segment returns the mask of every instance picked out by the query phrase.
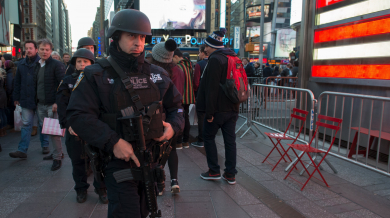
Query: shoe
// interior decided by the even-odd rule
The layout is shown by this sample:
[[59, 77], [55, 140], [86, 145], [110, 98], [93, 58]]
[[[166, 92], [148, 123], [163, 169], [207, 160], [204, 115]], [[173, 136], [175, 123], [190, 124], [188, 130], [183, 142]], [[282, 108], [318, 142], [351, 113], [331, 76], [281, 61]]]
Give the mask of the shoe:
[[227, 173], [225, 172], [222, 177], [225, 181], [227, 181], [230, 185], [234, 185], [236, 183], [235, 176], [234, 174]]
[[50, 152], [50, 151], [49, 147], [43, 147], [42, 150], [42, 154], [49, 154]]
[[15, 151], [17, 152], [13, 152], [9, 153], [9, 156], [13, 158], [27, 158], [27, 154], [19, 151]]
[[165, 190], [165, 187], [164, 189], [158, 192], [158, 196], [162, 196]]
[[[53, 154], [51, 154], [42, 158], [44, 159], [42, 160], [53, 160]], [[61, 159], [64, 159], [64, 155], [63, 153]]]
[[76, 198], [78, 203], [84, 203], [86, 201], [87, 197], [87, 190], [78, 190], [76, 191], [77, 193], [77, 198]]
[[107, 192], [105, 188], [97, 189], [96, 188], [94, 189], [95, 193], [99, 195], [99, 199], [101, 203], [106, 204], [108, 204], [108, 201]]
[[38, 129], [38, 127], [34, 126], [33, 126], [31, 134], [31, 136], [33, 136], [37, 135]]
[[182, 142], [182, 146], [185, 148], [189, 148], [189, 143], [188, 142], [184, 142], [183, 144]]
[[178, 179], [172, 179], [171, 182], [171, 193], [176, 194], [180, 192], [180, 189], [179, 184], [177, 180]]
[[62, 161], [60, 160], [53, 160], [53, 164], [51, 168], [51, 171], [55, 171], [61, 168], [62, 164]]
[[200, 177], [205, 180], [217, 180], [221, 179], [221, 177], [220, 173], [218, 173], [214, 172], [210, 170], [206, 172], [201, 174]]
[[182, 143], [178, 143], [180, 144], [176, 144], [176, 149], [182, 149], [183, 148]]
[[191, 143], [192, 146], [197, 147], [204, 147], [204, 143], [202, 142], [196, 141], [198, 142], [195, 142]]

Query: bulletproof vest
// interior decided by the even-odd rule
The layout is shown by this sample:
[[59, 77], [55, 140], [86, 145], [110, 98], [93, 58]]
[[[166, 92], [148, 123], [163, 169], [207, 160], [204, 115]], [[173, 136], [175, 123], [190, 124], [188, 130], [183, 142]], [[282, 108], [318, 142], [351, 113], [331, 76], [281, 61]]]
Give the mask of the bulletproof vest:
[[[129, 142], [136, 141], [138, 140], [134, 137], [134, 131], [130, 125], [125, 122], [118, 121], [118, 118], [122, 117], [121, 110], [131, 107], [135, 110], [135, 105], [127, 89], [126, 89], [119, 76], [106, 59], [101, 59], [96, 62], [105, 69], [109, 73], [103, 75], [103, 82], [111, 84], [110, 95], [110, 107], [109, 111], [116, 113], [102, 113], [101, 120], [106, 123], [124, 139]], [[152, 121], [148, 124], [144, 124], [145, 140], [150, 140], [154, 138], [160, 138], [163, 134], [163, 110], [162, 103], [151, 115], [149, 110], [151, 107], [161, 100], [159, 88], [150, 80], [150, 65], [144, 62], [141, 72], [133, 73], [127, 73], [135, 91], [139, 96], [143, 106], [145, 107], [145, 113], [150, 115]]]
[[77, 72], [73, 72], [75, 73], [72, 73], [70, 77], [67, 77], [65, 82], [68, 84], [68, 88], [63, 90], [62, 89], [62, 94], [66, 96], [70, 97], [73, 89], [78, 77], [81, 74]]

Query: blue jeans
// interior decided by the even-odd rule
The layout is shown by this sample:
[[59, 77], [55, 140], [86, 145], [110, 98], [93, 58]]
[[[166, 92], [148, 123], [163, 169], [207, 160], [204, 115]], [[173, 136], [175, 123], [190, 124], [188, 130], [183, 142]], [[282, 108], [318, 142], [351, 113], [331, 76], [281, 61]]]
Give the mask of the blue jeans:
[[214, 119], [211, 123], [207, 121], [206, 116], [204, 119], [203, 137], [204, 141], [204, 146], [206, 153], [207, 161], [209, 169], [216, 173], [220, 173], [220, 167], [218, 163], [218, 154], [216, 145], [215, 141], [215, 137], [219, 129], [221, 128], [223, 136], [225, 147], [225, 167], [226, 167], [224, 171], [230, 174], [237, 174], [236, 165], [237, 150], [236, 149], [236, 137], [235, 130], [236, 122], [238, 118], [238, 112], [219, 112], [214, 114]]
[[[25, 153], [27, 153], [31, 137], [32, 126], [34, 121], [35, 110], [28, 109], [26, 108], [22, 108], [22, 119], [23, 125], [21, 129], [21, 139], [19, 143], [18, 150], [19, 151]], [[49, 145], [49, 136], [47, 135], [41, 134], [42, 130], [41, 126], [39, 126], [40, 139], [41, 143], [41, 147], [48, 147]]]

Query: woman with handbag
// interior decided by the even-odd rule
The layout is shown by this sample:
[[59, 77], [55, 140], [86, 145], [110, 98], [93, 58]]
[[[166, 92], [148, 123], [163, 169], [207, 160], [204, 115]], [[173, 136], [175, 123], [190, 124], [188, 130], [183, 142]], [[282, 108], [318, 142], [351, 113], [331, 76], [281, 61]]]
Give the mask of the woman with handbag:
[[[62, 128], [66, 128], [67, 130], [65, 134], [65, 142], [68, 154], [71, 160], [73, 169], [72, 168], [72, 173], [75, 184], [74, 188], [77, 193], [76, 199], [78, 203], [85, 203], [87, 196], [87, 190], [90, 186], [87, 181], [86, 165], [88, 165], [89, 160], [84, 150], [84, 144], [80, 138], [73, 131], [69, 125], [66, 118], [66, 111], [73, 89], [77, 87], [79, 83], [84, 77], [83, 72], [84, 68], [94, 63], [94, 56], [92, 52], [84, 48], [79, 48], [74, 54], [71, 60], [71, 64], [75, 66], [76, 69], [73, 74], [65, 76], [61, 82], [57, 90], [56, 102], [58, 106], [59, 121]], [[107, 204], [108, 202], [105, 185], [94, 180], [93, 184], [101, 202]]]

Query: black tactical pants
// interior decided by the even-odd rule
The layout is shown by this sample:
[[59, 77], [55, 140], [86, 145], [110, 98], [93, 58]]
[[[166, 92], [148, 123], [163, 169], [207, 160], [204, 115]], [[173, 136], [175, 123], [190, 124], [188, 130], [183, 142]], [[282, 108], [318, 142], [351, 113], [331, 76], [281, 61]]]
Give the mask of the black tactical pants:
[[140, 181], [128, 181], [117, 183], [112, 173], [122, 169], [108, 167], [105, 171], [105, 178], [104, 180], [107, 187], [107, 193], [109, 202], [108, 207], [108, 218], [146, 218], [148, 214], [144, 191]]
[[[87, 181], [86, 164], [86, 160], [81, 158], [84, 154], [84, 150], [83, 145], [80, 140], [76, 137], [70, 134], [68, 130], [67, 130], [65, 135], [66, 139], [65, 140], [67, 151], [72, 163], [72, 168], [73, 166], [72, 172], [73, 178], [75, 182], [75, 187], [73, 188], [77, 191], [78, 190], [87, 190], [90, 186]], [[106, 188], [104, 183], [100, 183], [95, 180], [93, 184], [96, 189]], [[87, 160], [88, 164], [89, 160]]]

